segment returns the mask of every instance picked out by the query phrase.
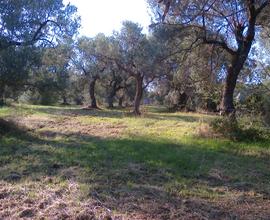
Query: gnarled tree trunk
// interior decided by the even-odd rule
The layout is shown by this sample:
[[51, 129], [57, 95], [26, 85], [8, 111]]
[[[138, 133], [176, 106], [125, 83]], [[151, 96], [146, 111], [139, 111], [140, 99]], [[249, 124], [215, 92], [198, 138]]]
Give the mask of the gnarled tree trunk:
[[177, 106], [177, 108], [181, 110], [185, 109], [187, 107], [188, 95], [184, 92], [182, 93], [181, 94], [180, 92], [178, 101]]
[[141, 114], [140, 110], [140, 106], [141, 100], [143, 96], [143, 76], [138, 75], [137, 77], [136, 75], [136, 91], [134, 103], [134, 109], [133, 113], [136, 115], [140, 115]]
[[114, 96], [115, 98], [117, 91], [120, 89], [118, 88], [117, 87], [117, 82], [113, 82], [111, 88], [110, 87], [107, 99], [108, 106], [109, 108], [113, 108], [114, 106], [113, 107]]
[[120, 96], [122, 97], [119, 97], [118, 103], [118, 107], [121, 108], [123, 108], [123, 102], [124, 96]]
[[90, 100], [91, 104], [90, 102], [90, 107], [93, 108], [98, 108], [95, 95], [95, 87], [97, 78], [94, 78], [90, 80], [89, 90]]
[[114, 108], [113, 101], [114, 101], [114, 97], [115, 95], [111, 93], [110, 93], [107, 98], [108, 106], [108, 108]]
[[0, 106], [3, 106], [5, 104], [4, 95], [5, 89], [4, 85], [0, 84]]
[[61, 104], [65, 105], [69, 105], [68, 104], [67, 98], [65, 94], [63, 94], [62, 97], [63, 103]]
[[255, 12], [254, 3], [251, 4], [249, 7], [251, 7], [250, 11], [249, 19], [249, 23], [246, 35], [245, 37], [244, 32], [245, 28], [243, 25], [239, 25], [235, 31], [238, 48], [235, 52], [231, 54], [231, 62], [228, 68], [227, 72], [227, 76], [223, 92], [223, 95], [221, 105], [221, 113], [227, 115], [234, 115], [235, 109], [233, 101], [233, 97], [238, 77], [247, 59], [253, 43], [255, 37], [255, 33], [256, 19], [259, 12]]
[[227, 115], [233, 113], [235, 110], [233, 98], [237, 80], [239, 73], [235, 72], [233, 67], [229, 67], [228, 70], [227, 76], [224, 87], [223, 92], [222, 100], [221, 105], [221, 113]]
[[248, 57], [248, 55], [250, 51], [254, 37], [250, 41], [241, 43], [235, 55], [232, 55], [231, 63], [227, 71], [227, 75], [223, 91], [223, 93], [221, 105], [221, 113], [225, 115], [227, 115], [234, 114], [235, 110], [234, 101], [234, 92], [236, 85], [238, 77]]

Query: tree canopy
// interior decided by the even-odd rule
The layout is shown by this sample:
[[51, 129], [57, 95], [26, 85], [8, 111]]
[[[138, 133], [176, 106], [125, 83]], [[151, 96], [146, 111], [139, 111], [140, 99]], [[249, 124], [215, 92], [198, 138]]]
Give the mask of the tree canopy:
[[162, 21], [171, 25], [177, 25], [181, 29], [191, 29], [196, 43], [210, 45], [222, 49], [228, 53], [228, 64], [226, 68], [226, 79], [222, 99], [221, 108], [224, 113], [232, 113], [235, 109], [233, 101], [233, 96], [238, 77], [246, 62], [255, 40], [255, 36], [257, 28], [262, 26], [261, 17], [264, 13], [264, 17], [269, 20], [269, 16], [265, 16], [264, 11], [269, 10], [270, 4], [269, 0], [259, 1], [250, 0], [246, 1], [233, 0], [235, 1], [214, 1], [216, 0], [191, 1], [161, 0], [159, 1], [150, 1], [150, 3], [157, 12], [157, 16], [161, 14], [158, 4], [163, 2], [163, 14], [161, 17]]

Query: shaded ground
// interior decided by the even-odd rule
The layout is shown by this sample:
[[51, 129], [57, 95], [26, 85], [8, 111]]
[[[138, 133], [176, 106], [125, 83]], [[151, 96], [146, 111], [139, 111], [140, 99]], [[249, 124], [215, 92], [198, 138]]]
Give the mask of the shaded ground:
[[170, 114], [147, 108], [142, 118], [129, 117], [124, 111], [89, 111], [72, 108], [67, 108], [32, 106], [19, 106], [0, 109], [0, 116], [17, 124], [20, 129], [0, 137], [0, 219], [18, 219], [23, 218], [42, 219], [270, 219], [270, 141], [244, 143], [218, 139], [202, 138], [197, 137], [197, 128], [205, 124], [214, 117], [205, 115], [176, 113]]

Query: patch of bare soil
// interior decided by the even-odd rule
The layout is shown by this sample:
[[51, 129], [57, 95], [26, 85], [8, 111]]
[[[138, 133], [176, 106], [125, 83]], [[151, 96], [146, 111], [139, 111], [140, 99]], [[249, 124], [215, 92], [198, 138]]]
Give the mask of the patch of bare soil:
[[32, 183], [14, 187], [14, 185], [3, 182], [0, 182], [0, 219], [48, 219], [57, 220], [62, 219], [91, 220], [104, 219], [103, 216], [111, 214], [106, 209], [97, 205], [95, 201], [89, 200], [86, 202], [81, 202], [79, 198], [80, 194], [79, 185], [75, 182], [70, 180], [67, 186], [63, 187], [59, 187], [57, 182], [55, 182], [50, 178], [46, 178], [43, 183]]
[[56, 120], [48, 117], [47, 116], [43, 116], [29, 115], [30, 116], [20, 117], [16, 117], [8, 118], [7, 120], [17, 124], [19, 126], [26, 128], [31, 131], [32, 131], [46, 127], [52, 123], [55, 123]]
[[99, 123], [91, 124], [86, 124], [82, 123], [75, 117], [67, 117], [56, 119], [58, 118], [51, 118], [44, 116], [29, 116], [25, 117], [13, 119], [11, 119], [19, 125], [26, 127], [28, 130], [37, 131], [41, 135], [49, 138], [53, 138], [59, 136], [92, 136], [102, 138], [115, 138], [119, 137], [122, 132], [126, 127], [122, 124]]
[[90, 106], [86, 106], [81, 108], [83, 110], [100, 110], [102, 109], [98, 107], [94, 108]]
[[269, 220], [270, 218], [270, 200], [261, 195], [257, 195], [252, 192], [238, 192], [240, 191], [236, 192], [235, 193], [234, 197], [229, 200], [228, 199], [226, 200], [217, 202], [217, 205], [221, 207], [225, 210], [228, 210], [228, 212], [235, 213], [233, 217], [235, 217], [235, 219], [250, 220], [255, 220], [259, 219], [264, 220]]

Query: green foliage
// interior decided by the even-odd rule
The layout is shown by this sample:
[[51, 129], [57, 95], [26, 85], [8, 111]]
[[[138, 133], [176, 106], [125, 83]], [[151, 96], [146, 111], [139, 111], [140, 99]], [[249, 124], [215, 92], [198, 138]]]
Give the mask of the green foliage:
[[243, 115], [236, 119], [235, 116], [230, 115], [232, 116], [224, 116], [216, 119], [211, 122], [210, 125], [213, 130], [213, 132], [222, 136], [229, 139], [237, 141], [254, 141], [263, 140], [268, 138], [270, 134], [268, 129], [262, 124], [262, 119], [257, 117], [258, 118], [254, 119], [251, 118], [255, 116], [250, 115]]
[[264, 101], [263, 105], [264, 113], [264, 117], [263, 115], [265, 123], [269, 126], [267, 127], [270, 127], [270, 101], [269, 94], [267, 97], [266, 95]]
[[260, 116], [264, 122], [266, 126], [269, 126], [270, 102], [269, 89], [268, 80], [263, 80], [263, 83], [256, 85], [242, 85], [237, 88], [238, 95], [237, 96], [237, 105], [236, 105], [240, 112], [247, 114], [254, 115], [256, 115], [255, 119], [259, 116]]
[[[77, 9], [72, 5], [64, 5], [62, 0], [54, 0], [56, 1], [46, 0], [37, 1], [29, 0], [25, 0], [11, 1], [5, 0], [0, 2], [0, 23], [1, 27], [0, 40], [0, 104], [7, 96], [16, 98], [24, 91], [29, 89], [29, 87], [35, 87], [33, 77], [41, 69], [42, 56], [43, 52], [49, 47], [55, 46], [73, 37], [77, 32], [79, 25], [79, 18], [76, 13]], [[61, 61], [61, 55], [57, 54], [60, 56], [54, 57], [54, 60]], [[57, 81], [61, 82], [62, 78]], [[9, 92], [13, 90], [15, 92]]]
[[[250, 94], [246, 95], [242, 101], [238, 103], [238, 107], [241, 108], [242, 108], [249, 112], [260, 113], [264, 112], [263, 111], [264, 98], [264, 94], [261, 93], [261, 91], [254, 93], [253, 93], [250, 91], [249, 90]], [[244, 92], [246, 92], [244, 87], [242, 90]]]
[[62, 0], [42, 0], [38, 1], [32, 0], [19, 0], [13, 1], [5, 0], [0, 2], [1, 27], [2, 31], [0, 35], [1, 46], [1, 50], [5, 49], [11, 46], [17, 46], [32, 45], [39, 41], [42, 43], [46, 44], [56, 39], [58, 40], [65, 36], [73, 36], [76, 32], [79, 25], [79, 19], [76, 13], [77, 9], [72, 5], [65, 6]]
[[36, 61], [36, 59], [37, 51], [30, 47], [19, 48], [11, 47], [7, 49], [0, 51], [0, 87], [4, 88], [7, 87], [14, 90], [17, 92], [23, 88], [27, 81], [29, 74], [29, 68], [31, 67], [31, 63]]
[[223, 136], [228, 138], [233, 139], [237, 138], [240, 132], [238, 124], [236, 120], [231, 118], [230, 116], [226, 116], [224, 117], [218, 118], [214, 120], [211, 122], [211, 126], [214, 132], [219, 133], [217, 134], [222, 134]]

